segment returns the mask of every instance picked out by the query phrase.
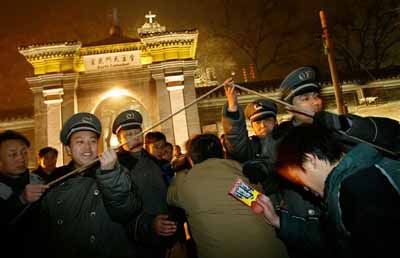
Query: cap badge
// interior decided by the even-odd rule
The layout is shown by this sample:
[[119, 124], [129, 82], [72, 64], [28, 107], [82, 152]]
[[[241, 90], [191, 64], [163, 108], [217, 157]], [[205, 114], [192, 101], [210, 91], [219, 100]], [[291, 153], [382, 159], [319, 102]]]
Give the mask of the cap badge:
[[134, 114], [132, 113], [127, 113], [126, 118], [129, 119], [133, 119], [134, 118]]
[[313, 71], [304, 71], [300, 73], [298, 77], [299, 77], [300, 80], [304, 81], [310, 79], [313, 75]]
[[254, 109], [257, 111], [263, 108], [263, 106], [261, 104], [257, 103], [255, 104], [254, 105]]
[[81, 121], [84, 122], [91, 123], [93, 120], [93, 118], [89, 116], [86, 116], [82, 118]]

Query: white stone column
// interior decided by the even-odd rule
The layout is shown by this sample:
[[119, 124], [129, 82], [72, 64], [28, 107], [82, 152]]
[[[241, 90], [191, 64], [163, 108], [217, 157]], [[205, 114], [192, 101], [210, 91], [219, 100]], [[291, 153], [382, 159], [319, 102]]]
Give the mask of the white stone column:
[[[175, 144], [179, 144], [184, 151], [185, 148], [185, 144], [189, 137], [188, 130], [188, 126], [187, 122], [186, 111], [182, 111], [176, 115], [172, 118], [173, 122], [173, 127], [175, 139]], [[169, 92], [169, 96], [171, 105], [171, 112], [173, 113], [185, 106], [184, 95], [183, 93], [184, 87], [183, 85], [177, 85], [175, 86], [171, 86], [167, 88]]]
[[[166, 88], [165, 78], [163, 73], [158, 73], [156, 74], [152, 74], [152, 77], [155, 79], [156, 83], [156, 90], [158, 106], [158, 114], [159, 112], [158, 118], [156, 121], [152, 121], [152, 124], [161, 120], [170, 115], [171, 113], [170, 101], [168, 91]], [[170, 119], [161, 124], [160, 129], [155, 129], [158, 130], [162, 129], [161, 130], [165, 135], [168, 141], [170, 141], [174, 138], [173, 127], [172, 119], [171, 121]]]
[[57, 166], [62, 166], [64, 158], [63, 157], [63, 147], [60, 141], [59, 137], [62, 126], [62, 112], [61, 105], [63, 101], [62, 97], [63, 93], [63, 88], [57, 88], [55, 89], [48, 89], [43, 90], [44, 103], [47, 105], [47, 145], [54, 148], [58, 150]]
[[[182, 108], [196, 99], [194, 76], [194, 72], [197, 66], [197, 60], [182, 60], [178, 61], [171, 61], [149, 65], [149, 67], [152, 72], [152, 76], [156, 81], [160, 110], [160, 114], [169, 110], [171, 114]], [[184, 151], [186, 141], [192, 136], [201, 132], [197, 105], [193, 105], [193, 106], [179, 113], [172, 118], [172, 124], [167, 124], [170, 126], [173, 136], [173, 141], [181, 146]], [[164, 87], [161, 86], [162, 82], [158, 81], [164, 77]], [[166, 96], [164, 90], [170, 93]], [[172, 143], [172, 140], [166, 136]], [[169, 95], [168, 99], [165, 98]], [[166, 106], [168, 102], [168, 107]]]

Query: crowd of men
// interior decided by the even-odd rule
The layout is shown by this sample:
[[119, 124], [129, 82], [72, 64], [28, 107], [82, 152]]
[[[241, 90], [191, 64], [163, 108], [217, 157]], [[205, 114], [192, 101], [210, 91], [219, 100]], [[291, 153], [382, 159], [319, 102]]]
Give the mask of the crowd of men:
[[[0, 212], [2, 256], [7, 257], [90, 257], [198, 257], [202, 258], [225, 257], [384, 257], [396, 252], [396, 234], [400, 228], [400, 126], [398, 121], [382, 117], [361, 117], [354, 115], [339, 115], [324, 111], [317, 68], [301, 67], [290, 73], [281, 84], [282, 100], [288, 103], [287, 110], [293, 114], [292, 120], [277, 123], [278, 106], [271, 99], [256, 99], [243, 110], [237, 100], [237, 90], [231, 78], [224, 82], [227, 102], [222, 111], [223, 139], [210, 133], [193, 136], [186, 144], [186, 154], [182, 154], [180, 148], [169, 143], [163, 133], [154, 131], [142, 136], [142, 116], [137, 110], [126, 110], [117, 116], [111, 128], [121, 145], [119, 150], [108, 149], [99, 155], [98, 144], [102, 130], [100, 121], [95, 115], [83, 112], [75, 114], [65, 122], [60, 133], [60, 140], [71, 160], [67, 165], [55, 168], [57, 151], [51, 147], [39, 151], [39, 167], [33, 172], [28, 171], [28, 149], [31, 143], [22, 135], [13, 131], [0, 132]], [[261, 193], [249, 208], [227, 194], [238, 176]], [[249, 137], [246, 124], [247, 117], [255, 134]]]

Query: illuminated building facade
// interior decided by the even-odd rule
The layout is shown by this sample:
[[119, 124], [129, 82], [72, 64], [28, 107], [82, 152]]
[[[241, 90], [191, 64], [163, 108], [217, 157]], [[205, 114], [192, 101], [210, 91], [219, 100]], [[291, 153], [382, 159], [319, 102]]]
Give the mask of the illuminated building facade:
[[[196, 98], [194, 73], [197, 68], [196, 51], [198, 34], [198, 30], [176, 31], [167, 31], [165, 27], [159, 25], [155, 20], [155, 15], [150, 13], [145, 17], [149, 20], [138, 30], [139, 39], [129, 38], [123, 35], [115, 14], [113, 25], [110, 30], [110, 35], [106, 39], [88, 44], [83, 44], [79, 41], [43, 44], [19, 47], [19, 51], [34, 68], [34, 77], [26, 78], [34, 95], [34, 152], [45, 146], [51, 146], [57, 148], [63, 159], [59, 159], [59, 165], [68, 160], [63, 153], [63, 149], [59, 139], [59, 133], [64, 121], [76, 112], [90, 112], [95, 114], [102, 120], [103, 132], [101, 143], [102, 148], [112, 145], [116, 140], [111, 131], [111, 126], [114, 119], [119, 113], [127, 109], [135, 109], [141, 112], [144, 118], [144, 128], [150, 126], [191, 102]], [[170, 142], [182, 145], [192, 135], [200, 133], [200, 124], [197, 106], [193, 106], [156, 128], [164, 133]]]

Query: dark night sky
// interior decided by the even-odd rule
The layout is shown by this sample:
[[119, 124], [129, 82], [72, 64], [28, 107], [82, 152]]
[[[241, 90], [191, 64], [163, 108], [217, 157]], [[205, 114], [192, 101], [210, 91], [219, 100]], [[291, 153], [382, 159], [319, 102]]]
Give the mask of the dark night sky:
[[[78, 1], [50, 0], [13, 0], [1, 0], [0, 29], [0, 55], [1, 59], [0, 66], [0, 121], [11, 114], [20, 115], [33, 114], [33, 97], [25, 78], [33, 75], [32, 67], [17, 50], [17, 46], [48, 42], [60, 42], [72, 40], [79, 40], [85, 43], [102, 39], [106, 37], [111, 23], [112, 8], [117, 7], [123, 33], [132, 37], [137, 37], [136, 31], [145, 21], [144, 15], [150, 10], [157, 15], [157, 21], [162, 25], [167, 26], [167, 30], [174, 30], [196, 28], [200, 30], [199, 36], [201, 45], [210, 22], [218, 18], [219, 13], [218, 4], [219, 0], [152, 0], [148, 1], [118, 0], [82, 0]], [[303, 17], [315, 16], [312, 20], [319, 26], [318, 10], [322, 5], [321, 1], [311, 0], [300, 1]], [[201, 63], [203, 57], [199, 57]]]

